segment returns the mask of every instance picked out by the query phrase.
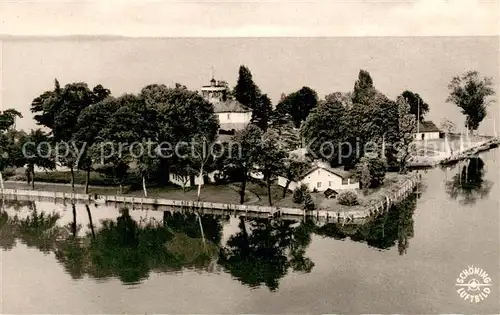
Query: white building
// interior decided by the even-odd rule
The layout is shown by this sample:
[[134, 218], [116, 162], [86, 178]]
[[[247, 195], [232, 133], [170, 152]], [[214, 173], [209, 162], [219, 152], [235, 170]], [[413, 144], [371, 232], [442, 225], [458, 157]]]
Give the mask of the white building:
[[201, 89], [202, 96], [214, 105], [214, 111], [218, 117], [220, 125], [220, 130], [229, 131], [235, 131], [243, 129], [251, 122], [252, 112], [249, 108], [247, 108], [237, 101], [233, 99], [229, 99], [227, 94], [228, 90], [227, 82], [221, 81], [217, 81], [212, 78], [210, 85], [204, 86]]
[[[349, 174], [341, 169], [339, 168], [331, 168], [327, 163], [316, 161], [311, 164], [311, 168], [303, 174], [298, 182], [292, 181], [289, 186], [290, 191], [303, 184], [307, 185], [310, 191], [317, 190], [318, 192], [322, 192], [330, 188], [336, 191], [350, 189], [359, 189], [359, 183], [349, 178]], [[285, 187], [287, 182], [287, 178], [280, 176], [278, 178], [278, 185]]]
[[424, 140], [439, 139], [440, 137], [440, 131], [438, 127], [431, 121], [423, 121], [421, 122], [420, 122], [418, 127], [414, 134], [415, 140]]
[[[215, 181], [215, 174], [218, 172], [212, 172], [203, 177], [197, 176], [196, 175], [186, 176], [181, 175], [171, 172], [169, 175], [169, 181], [172, 183], [181, 187], [188, 188], [194, 186], [198, 186], [201, 180], [201, 185], [204, 185], [210, 183], [214, 183]], [[208, 179], [208, 183], [206, 182]]]

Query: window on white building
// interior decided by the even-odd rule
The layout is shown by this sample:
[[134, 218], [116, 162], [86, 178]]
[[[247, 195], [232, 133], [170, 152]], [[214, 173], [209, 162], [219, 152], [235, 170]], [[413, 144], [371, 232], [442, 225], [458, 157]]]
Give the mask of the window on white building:
[[321, 182], [317, 182], [317, 188], [320, 188], [321, 186]]
[[227, 114], [227, 119], [230, 119], [230, 114]]
[[332, 182], [330, 180], [329, 182], [329, 186], [331, 187], [332, 186]]

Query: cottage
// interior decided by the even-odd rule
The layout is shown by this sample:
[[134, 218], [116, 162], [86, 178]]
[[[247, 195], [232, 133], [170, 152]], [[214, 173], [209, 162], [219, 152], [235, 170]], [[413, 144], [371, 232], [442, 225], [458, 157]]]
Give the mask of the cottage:
[[217, 81], [212, 78], [210, 84], [201, 88], [201, 93], [204, 98], [213, 104], [215, 113], [218, 117], [221, 131], [232, 132], [243, 129], [250, 123], [252, 115], [251, 109], [247, 108], [237, 101], [233, 99], [228, 98], [228, 86], [226, 82], [222, 81]]
[[[336, 190], [359, 189], [359, 183], [349, 177], [349, 174], [340, 168], [331, 168], [327, 163], [316, 161], [311, 164], [310, 169], [303, 174], [298, 182], [292, 181], [289, 185], [289, 189], [293, 190], [302, 184], [308, 185], [309, 190], [323, 192], [329, 189]], [[288, 179], [282, 176], [278, 176], [278, 185], [285, 187], [287, 183]]]
[[421, 122], [420, 122], [416, 131], [414, 134], [415, 140], [424, 140], [439, 139], [440, 135], [440, 131], [438, 127], [431, 121], [423, 121]]

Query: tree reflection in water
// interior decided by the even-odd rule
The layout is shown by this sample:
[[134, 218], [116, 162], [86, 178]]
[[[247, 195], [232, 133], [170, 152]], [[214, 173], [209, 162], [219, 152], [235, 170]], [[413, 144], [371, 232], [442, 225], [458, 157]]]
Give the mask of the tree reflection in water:
[[[56, 253], [57, 258], [74, 278], [78, 278], [85, 274], [97, 279], [117, 277], [124, 283], [136, 283], [148, 278], [151, 271], [160, 272], [180, 271], [184, 268], [207, 269], [216, 257], [216, 244], [208, 241], [208, 246], [201, 241], [197, 218], [194, 214], [183, 215], [178, 213], [164, 216], [164, 222], [153, 220], [137, 222], [129, 215], [129, 209], [121, 209], [121, 215], [115, 220], [106, 220], [102, 222], [102, 227], [86, 236], [83, 240], [74, 240], [68, 239], [59, 243]], [[212, 236], [220, 235], [221, 224], [214, 224], [215, 218], [207, 216], [202, 216], [203, 228]], [[198, 232], [193, 231], [192, 226], [198, 227]]]
[[[57, 225], [60, 218], [57, 213], [49, 214], [37, 210], [30, 206], [32, 210], [26, 218], [11, 217], [5, 212], [0, 212], [0, 225], [1, 247], [7, 250], [12, 249], [18, 240], [45, 253], [54, 252], [56, 258], [74, 279], [80, 279], [86, 275], [98, 279], [113, 277], [121, 279], [123, 283], [135, 283], [147, 278], [151, 271], [178, 271], [184, 268], [206, 269], [212, 266], [217, 256], [217, 246], [213, 241], [220, 241], [222, 225], [214, 216], [200, 216], [203, 227], [210, 239], [205, 243], [199, 238], [200, 232], [197, 216], [193, 214], [183, 215], [178, 213], [165, 216], [163, 222], [153, 220], [137, 222], [130, 215], [128, 209], [122, 209], [116, 220], [104, 220], [100, 228], [95, 230], [92, 223], [89, 232], [83, 237], [77, 237], [76, 212], [73, 212], [73, 222], [64, 226]], [[90, 209], [88, 207], [89, 222], [92, 222]]]
[[474, 204], [477, 200], [477, 198], [485, 198], [490, 192], [492, 185], [491, 181], [484, 180], [484, 161], [478, 157], [474, 157], [459, 163], [458, 162], [459, 170], [451, 179], [446, 181], [446, 191], [450, 198], [454, 200], [461, 198], [460, 202], [469, 205]]
[[17, 240], [31, 248], [35, 248], [47, 254], [51, 252], [55, 247], [55, 243], [60, 235], [65, 234], [65, 229], [56, 225], [60, 217], [57, 213], [38, 212], [36, 208], [35, 202], [28, 201], [4, 200], [6, 208], [12, 207], [16, 211], [22, 208], [27, 208], [31, 210], [30, 214], [25, 218], [20, 218], [17, 214], [11, 217], [4, 211], [0, 212], [0, 245], [2, 249], [9, 250], [13, 248]]
[[391, 248], [397, 244], [398, 251], [400, 255], [406, 254], [409, 244], [409, 240], [413, 235], [414, 231], [413, 226], [413, 214], [415, 210], [417, 201], [417, 195], [413, 194], [397, 206], [393, 206], [391, 210], [386, 213], [363, 225], [346, 225], [329, 223], [315, 229], [316, 234], [341, 240], [348, 237], [352, 240], [358, 242], [365, 242], [370, 246], [383, 250]]
[[186, 268], [213, 272], [217, 264], [242, 283], [251, 287], [264, 285], [273, 291], [278, 288], [280, 280], [291, 271], [309, 273], [315, 265], [306, 254], [313, 233], [338, 239], [348, 238], [382, 249], [387, 249], [397, 244], [400, 254], [404, 254], [409, 246], [409, 240], [413, 235], [413, 222], [412, 215], [417, 201], [414, 195], [391, 211], [362, 226], [333, 224], [318, 226], [310, 220], [300, 222], [277, 219], [239, 219], [239, 231], [230, 236], [226, 244], [221, 244], [223, 224], [229, 217], [165, 212], [162, 220], [134, 220], [127, 209], [122, 209], [120, 214], [115, 220], [105, 219], [98, 227], [94, 226], [90, 209], [86, 206], [89, 228], [83, 237], [78, 233], [77, 214], [74, 210], [72, 223], [58, 227], [59, 214], [38, 213], [33, 204], [28, 218], [9, 217], [6, 212], [0, 212], [0, 228], [2, 239], [1, 248], [12, 249], [17, 239], [46, 253], [53, 252], [57, 260], [74, 279], [89, 277], [97, 279], [116, 278], [127, 284], [140, 282], [148, 277], [151, 272], [176, 272]]
[[314, 264], [309, 258], [304, 257], [305, 251], [311, 240], [312, 225], [309, 223], [270, 219], [252, 219], [248, 220], [241, 217], [239, 224], [239, 232], [229, 238], [227, 245], [220, 249], [219, 262], [226, 271], [245, 284], [254, 287], [264, 284], [271, 290], [277, 290], [281, 278], [285, 276], [290, 268], [295, 271], [310, 272]]

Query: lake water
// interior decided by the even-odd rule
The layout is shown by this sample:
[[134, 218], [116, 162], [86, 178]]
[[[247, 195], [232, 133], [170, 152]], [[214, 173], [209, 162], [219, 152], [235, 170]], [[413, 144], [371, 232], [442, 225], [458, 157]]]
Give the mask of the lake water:
[[[202, 215], [199, 221], [196, 216], [148, 211], [121, 211], [113, 207], [78, 206], [74, 207], [41, 202], [23, 204], [10, 201], [0, 218], [1, 276], [1, 313], [115, 314], [120, 313], [439, 313], [499, 313], [499, 269], [499, 150], [495, 149], [465, 163], [442, 169], [438, 168], [424, 171], [424, 184], [415, 195], [396, 209], [364, 226], [321, 225], [314, 222], [300, 222]], [[482, 267], [492, 278], [491, 294], [481, 303], [466, 302], [459, 297], [455, 283], [461, 271], [470, 266]], [[54, 211], [60, 218], [50, 216]], [[200, 221], [205, 239], [203, 243]]]

